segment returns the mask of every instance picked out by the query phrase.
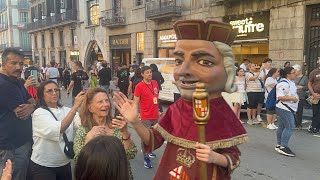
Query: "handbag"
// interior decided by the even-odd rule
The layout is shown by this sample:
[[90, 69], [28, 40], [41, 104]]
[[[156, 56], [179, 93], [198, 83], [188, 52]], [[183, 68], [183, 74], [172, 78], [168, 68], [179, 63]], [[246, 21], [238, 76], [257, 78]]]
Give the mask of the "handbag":
[[[64, 152], [67, 157], [71, 159], [73, 159], [75, 155], [73, 145], [74, 147], [74, 143], [71, 141], [69, 141], [65, 133], [63, 133], [63, 138], [65, 142]], [[57, 118], [53, 113], [48, 107], [44, 107], [44, 109], [48, 110], [53, 116], [56, 120], [57, 122], [58, 120]]]
[[317, 104], [319, 103], [319, 99], [314, 98], [311, 94], [306, 100], [310, 105]]

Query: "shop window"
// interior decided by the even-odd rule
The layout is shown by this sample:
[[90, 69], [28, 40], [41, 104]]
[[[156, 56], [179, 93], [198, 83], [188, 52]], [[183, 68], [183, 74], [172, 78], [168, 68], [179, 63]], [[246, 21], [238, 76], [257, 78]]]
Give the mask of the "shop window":
[[99, 25], [100, 12], [99, 9], [99, 1], [97, 0], [89, 0], [91, 1], [87, 1], [88, 11], [88, 25]]
[[137, 51], [144, 51], [144, 33], [142, 32], [138, 33], [137, 34]]

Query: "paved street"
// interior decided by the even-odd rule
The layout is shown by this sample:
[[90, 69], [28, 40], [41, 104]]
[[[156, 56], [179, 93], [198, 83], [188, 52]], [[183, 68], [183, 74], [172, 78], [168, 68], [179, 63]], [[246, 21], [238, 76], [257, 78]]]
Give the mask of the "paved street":
[[[240, 166], [235, 171], [232, 176], [234, 180], [298, 180], [302, 179], [309, 180], [316, 180], [320, 179], [320, 165], [319, 167], [320, 157], [319, 153], [320, 145], [320, 136], [310, 134], [305, 130], [296, 130], [293, 135], [289, 144], [291, 149], [296, 153], [296, 157], [287, 157], [279, 154], [274, 150], [275, 142], [275, 131], [262, 128], [261, 125], [253, 126], [245, 125], [250, 138], [250, 142], [239, 146], [242, 153], [241, 162]], [[143, 166], [143, 160], [141, 151], [139, 138], [130, 126], [129, 127], [134, 141], [138, 147], [138, 153], [135, 159], [131, 160], [131, 163], [135, 179], [142, 180], [152, 179], [152, 178], [156, 171], [158, 162], [161, 158], [165, 145], [164, 145], [154, 153], [158, 155], [158, 157], [152, 160], [154, 168], [150, 169], [145, 169]], [[303, 127], [307, 127], [311, 122], [306, 120]], [[66, 106], [70, 106], [70, 103], [65, 102]], [[65, 92], [63, 91], [62, 97], [65, 97]], [[62, 98], [65, 101], [69, 101], [68, 99]]]

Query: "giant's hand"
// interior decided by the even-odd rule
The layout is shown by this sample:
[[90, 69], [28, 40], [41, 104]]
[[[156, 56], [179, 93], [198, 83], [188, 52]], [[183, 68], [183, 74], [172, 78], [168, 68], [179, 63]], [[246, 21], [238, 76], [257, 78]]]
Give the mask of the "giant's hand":
[[124, 118], [129, 122], [133, 124], [139, 121], [138, 114], [138, 109], [136, 105], [133, 101], [128, 99], [124, 94], [120, 92], [116, 92], [114, 95], [114, 101], [113, 103], [115, 106], [119, 111]]
[[215, 159], [215, 156], [216, 152], [212, 151], [208, 145], [202, 144], [197, 142], [195, 145], [196, 151], [196, 158], [201, 161], [208, 163], [214, 163]]

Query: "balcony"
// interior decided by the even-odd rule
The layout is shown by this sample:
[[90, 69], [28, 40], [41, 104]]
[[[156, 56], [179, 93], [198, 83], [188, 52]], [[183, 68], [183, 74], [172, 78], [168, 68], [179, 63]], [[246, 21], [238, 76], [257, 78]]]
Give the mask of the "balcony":
[[19, 1], [18, 2], [18, 8], [21, 9], [29, 9], [29, 5], [28, 1], [25, 0], [21, 1], [23, 0]]
[[164, 18], [168, 18], [177, 17], [181, 16], [182, 11], [181, 0], [154, 0], [156, 1], [151, 1], [147, 3], [146, 4], [146, 11], [145, 13], [147, 18], [151, 20], [155, 20]]
[[126, 20], [125, 11], [123, 10], [120, 12], [116, 12], [116, 11], [112, 9], [110, 10], [102, 11], [102, 16], [103, 14], [101, 21], [102, 26], [104, 26], [110, 28], [114, 28], [124, 26], [126, 25]]
[[2, 52], [6, 47], [7, 49], [7, 44], [0, 44], [0, 52]]
[[40, 30], [42, 30], [58, 26], [67, 24], [78, 21], [77, 18], [77, 10], [75, 9], [71, 10], [69, 10], [63, 13], [53, 15], [48, 17], [44, 17], [43, 19], [39, 20], [34, 19], [34, 22], [27, 24], [27, 28], [26, 28], [28, 32], [32, 32]]

